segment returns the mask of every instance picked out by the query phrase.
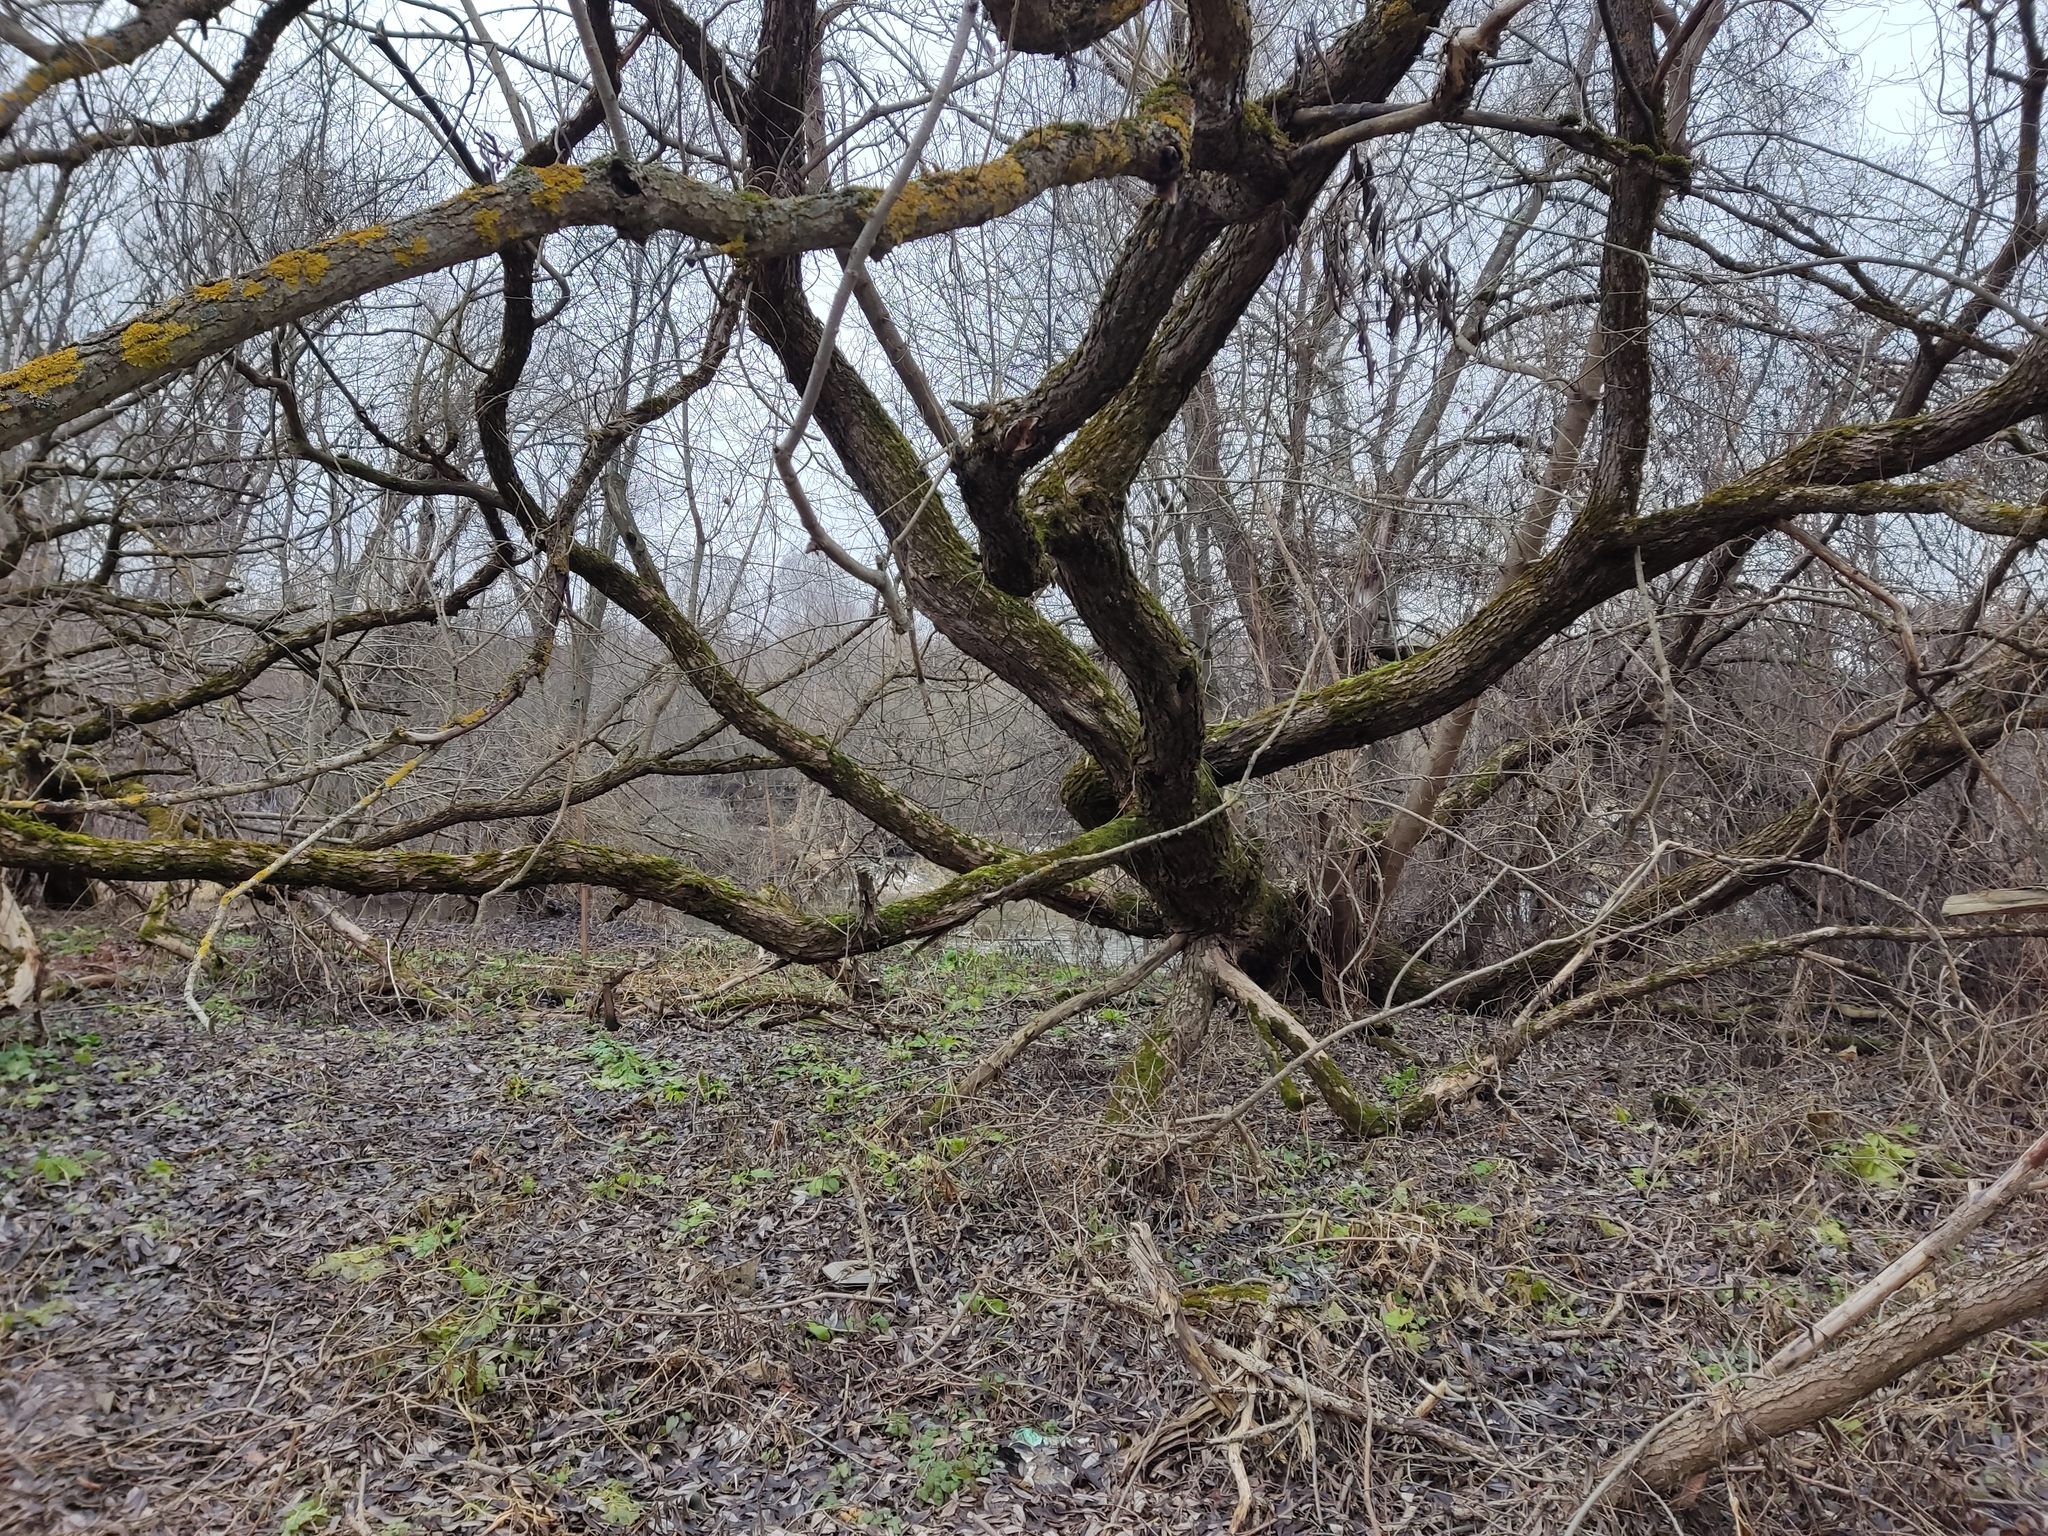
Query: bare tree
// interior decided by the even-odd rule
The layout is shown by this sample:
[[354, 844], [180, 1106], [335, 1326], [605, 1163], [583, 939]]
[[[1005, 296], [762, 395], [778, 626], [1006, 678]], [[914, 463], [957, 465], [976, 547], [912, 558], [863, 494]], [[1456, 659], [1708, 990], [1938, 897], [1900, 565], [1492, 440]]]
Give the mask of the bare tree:
[[[2043, 56], [2031, 4], [1978, 8], [1947, 25], [1969, 98], [1937, 163], [1852, 146], [1849, 109], [1815, 89], [1828, 53], [1791, 8], [1376, 4], [1345, 14], [1191, 3], [1139, 25], [1129, 4], [1014, 4], [911, 16], [779, 0], [705, 24], [667, 0], [493, 13], [322, 11], [148, 7], [99, 34], [87, 6], [39, 10], [0, 37], [27, 61], [0, 117], [8, 370], [1, 374], [8, 772], [0, 858], [75, 898], [89, 881], [194, 880], [476, 896], [571, 882], [673, 907], [797, 961], [832, 966], [1023, 900], [1122, 934], [1175, 938], [1357, 1131], [1388, 1126], [1286, 1001], [1439, 996], [1527, 1011], [1683, 928], [1824, 866], [1957, 775], [2031, 860], [2034, 781], [1999, 745], [2042, 722], [2043, 625], [2032, 589], [2048, 374], [2034, 257]], [[911, 849], [948, 878], [892, 901], [841, 876], [857, 850]]]

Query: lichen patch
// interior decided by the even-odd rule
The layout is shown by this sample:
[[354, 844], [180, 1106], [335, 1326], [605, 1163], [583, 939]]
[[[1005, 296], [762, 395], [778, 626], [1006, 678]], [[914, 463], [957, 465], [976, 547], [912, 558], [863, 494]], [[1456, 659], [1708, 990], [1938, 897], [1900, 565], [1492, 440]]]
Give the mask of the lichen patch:
[[136, 321], [123, 331], [119, 340], [122, 358], [131, 366], [148, 369], [160, 368], [170, 363], [175, 342], [182, 337], [192, 334], [193, 327], [175, 321], [163, 322]]
[[330, 259], [316, 250], [296, 250], [283, 253], [266, 263], [265, 269], [290, 289], [309, 288], [317, 284], [331, 265]]
[[0, 376], [0, 389], [39, 398], [77, 381], [82, 372], [80, 353], [76, 345], [32, 359]]
[[585, 175], [580, 167], [569, 163], [537, 168], [534, 174], [542, 187], [533, 194], [531, 199], [535, 206], [551, 214], [558, 214], [561, 209], [562, 198], [567, 194], [581, 189], [585, 183]]

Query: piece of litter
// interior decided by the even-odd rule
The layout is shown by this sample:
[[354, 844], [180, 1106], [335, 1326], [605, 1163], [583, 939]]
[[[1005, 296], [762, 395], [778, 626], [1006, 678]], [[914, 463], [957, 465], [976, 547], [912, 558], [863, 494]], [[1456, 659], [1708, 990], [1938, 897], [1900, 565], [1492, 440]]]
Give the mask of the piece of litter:
[[896, 1269], [890, 1265], [870, 1266], [865, 1260], [849, 1260], [832, 1261], [823, 1266], [822, 1273], [826, 1282], [836, 1288], [866, 1290], [873, 1285], [885, 1284], [895, 1279]]

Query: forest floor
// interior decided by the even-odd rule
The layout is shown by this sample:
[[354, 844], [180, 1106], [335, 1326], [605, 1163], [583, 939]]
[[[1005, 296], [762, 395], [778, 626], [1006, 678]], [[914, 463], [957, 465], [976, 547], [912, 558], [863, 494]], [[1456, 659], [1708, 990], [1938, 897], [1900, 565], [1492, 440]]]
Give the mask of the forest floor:
[[[0, 1531], [17, 1532], [1060, 1531], [1224, 1531], [1239, 1497], [1226, 1452], [1240, 1448], [1259, 1501], [1245, 1530], [1304, 1532], [1560, 1531], [1604, 1459], [1870, 1275], [2035, 1135], [2048, 1038], [1933, 1021], [1874, 1023], [1864, 1052], [1651, 1015], [1550, 1042], [1527, 1059], [1504, 1094], [1414, 1136], [1360, 1144], [1275, 1102], [1204, 1154], [1147, 1170], [1143, 1137], [1104, 1123], [1105, 1089], [1165, 979], [1043, 1041], [943, 1135], [892, 1135], [884, 1118], [1086, 975], [1000, 953], [934, 949], [883, 974], [884, 1003], [855, 1009], [808, 970], [778, 973], [708, 1013], [658, 1008], [747, 968], [751, 951], [612, 927], [587, 961], [564, 924], [416, 932], [412, 974], [455, 1002], [427, 1016], [327, 985], [360, 958], [312, 960], [279, 932], [235, 934], [202, 1031], [181, 1002], [184, 966], [89, 918], [49, 916], [53, 975], [99, 983], [44, 1006], [45, 1041], [0, 1048]], [[2048, 1531], [2048, 1333], [1997, 1336], [1711, 1480], [1683, 1507], [1593, 1517], [1588, 1531]], [[1202, 1398], [1198, 1381], [1133, 1281], [1128, 1236], [1147, 1222], [1208, 1330], [1269, 1346], [1298, 1373], [1407, 1417], [1412, 1432], [1377, 1434], [1265, 1400], [1266, 1433], [1223, 1445], [1216, 1421], [1159, 1436]], [[1257, 1080], [1243, 1025], [1219, 1012], [1206, 1048], [1162, 1101], [1163, 1114], [1228, 1103]], [[623, 987], [616, 1032], [592, 1021], [594, 990], [637, 946], [662, 958]], [[1973, 1240], [1978, 1257], [2040, 1237], [2039, 1197]], [[1450, 1055], [1469, 1025], [1439, 1018], [1403, 1030], [1424, 1054]], [[1346, 1060], [1373, 1085], [1394, 1063], [1361, 1048]]]

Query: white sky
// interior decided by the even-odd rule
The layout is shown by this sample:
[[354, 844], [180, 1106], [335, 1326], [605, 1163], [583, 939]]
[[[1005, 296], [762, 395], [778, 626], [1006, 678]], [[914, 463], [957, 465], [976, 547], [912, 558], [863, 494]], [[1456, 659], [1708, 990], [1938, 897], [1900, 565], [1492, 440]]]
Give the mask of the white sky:
[[1912, 138], [1927, 109], [1927, 94], [1922, 78], [1934, 63], [1936, 22], [1928, 0], [1903, 0], [1897, 4], [1878, 0], [1851, 0], [1828, 7], [1824, 13], [1831, 31], [1845, 51], [1859, 55], [1864, 76], [1867, 123], [1877, 132], [1900, 138]]

